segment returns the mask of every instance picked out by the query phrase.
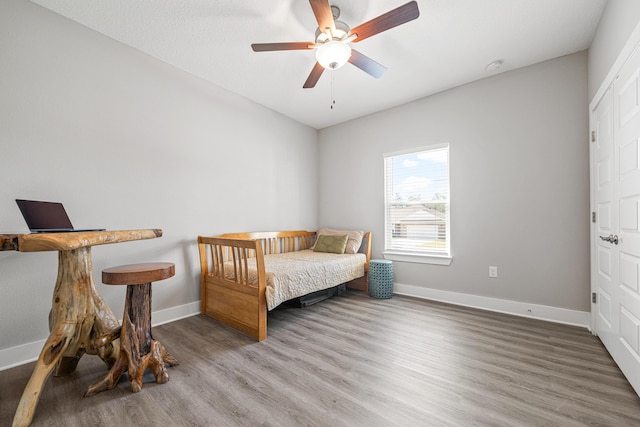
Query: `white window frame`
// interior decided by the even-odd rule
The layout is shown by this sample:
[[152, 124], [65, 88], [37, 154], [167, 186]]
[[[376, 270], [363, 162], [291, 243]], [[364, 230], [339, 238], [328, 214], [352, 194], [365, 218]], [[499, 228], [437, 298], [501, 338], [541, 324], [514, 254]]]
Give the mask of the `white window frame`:
[[[450, 181], [450, 173], [451, 157], [448, 143], [442, 143], [396, 152], [383, 154], [384, 168], [384, 224], [385, 232], [383, 258], [395, 261], [441, 265], [450, 265], [453, 258], [451, 254], [451, 223], [450, 218], [451, 204]], [[387, 193], [388, 186], [387, 179], [387, 159], [398, 156], [423, 152], [443, 148], [447, 148], [447, 180], [448, 186], [447, 190], [448, 194], [447, 202], [448, 206], [446, 210], [446, 232], [447, 252], [443, 252], [402, 250], [391, 248], [390, 243], [393, 231], [392, 226], [389, 222], [390, 207], [387, 203], [389, 195]]]

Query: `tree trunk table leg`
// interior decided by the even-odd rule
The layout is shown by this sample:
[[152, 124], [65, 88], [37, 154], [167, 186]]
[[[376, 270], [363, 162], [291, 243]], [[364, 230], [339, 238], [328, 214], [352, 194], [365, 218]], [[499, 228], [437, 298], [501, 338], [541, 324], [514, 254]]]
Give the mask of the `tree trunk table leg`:
[[53, 370], [55, 376], [68, 375], [74, 371], [80, 358], [85, 354], [98, 355], [109, 368], [113, 365], [120, 350], [118, 341], [111, 342], [98, 348], [94, 344], [94, 340], [118, 328], [119, 323], [114, 314], [98, 294], [93, 279], [90, 246], [77, 249], [59, 252], [58, 275], [53, 295], [52, 307], [49, 318], [50, 334], [41, 352], [31, 377], [22, 395], [13, 422], [13, 426], [27, 426], [31, 423], [38, 400], [48, 377]]
[[165, 365], [174, 366], [178, 364], [177, 360], [167, 352], [163, 345], [151, 336], [151, 283], [136, 285], [128, 285], [126, 295], [123, 321], [120, 336], [120, 353], [117, 361], [106, 376], [100, 381], [91, 385], [85, 393], [86, 398], [102, 391], [114, 388], [122, 374], [127, 370], [130, 383], [131, 392], [139, 392], [142, 388], [142, 383], [145, 370], [150, 368], [157, 382], [161, 384], [167, 382], [169, 378]]
[[[95, 317], [90, 333], [91, 342], [87, 345], [91, 351], [87, 353], [98, 355], [109, 368], [116, 362], [120, 349], [119, 344], [120, 324], [119, 320], [112, 311], [99, 294], [91, 277], [90, 283], [91, 289], [91, 296], [93, 303], [93, 310]], [[106, 338], [100, 343], [96, 342], [102, 337]]]
[[75, 325], [60, 325], [53, 330], [42, 349], [33, 372], [28, 383], [23, 393], [13, 420], [13, 427], [21, 427], [30, 425], [41, 393], [45, 383], [49, 375], [67, 349], [69, 345], [76, 333], [75, 329]]
[[97, 291], [93, 278], [91, 254], [91, 247], [84, 247], [78, 249], [59, 252], [59, 259], [58, 276], [54, 293], [49, 322], [51, 331], [57, 323], [72, 323], [78, 325], [76, 338], [67, 350], [54, 372], [54, 376], [63, 376], [71, 374], [75, 369], [80, 358], [85, 354], [98, 355], [109, 368], [115, 363], [119, 350], [119, 342], [115, 341], [96, 347], [93, 342], [98, 338], [106, 335], [119, 328], [119, 321]]

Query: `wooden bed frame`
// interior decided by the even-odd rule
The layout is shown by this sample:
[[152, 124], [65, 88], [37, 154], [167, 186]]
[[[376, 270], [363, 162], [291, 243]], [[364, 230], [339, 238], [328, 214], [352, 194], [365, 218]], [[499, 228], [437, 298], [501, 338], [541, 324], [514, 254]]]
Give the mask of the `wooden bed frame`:
[[[198, 236], [201, 270], [201, 313], [243, 332], [261, 341], [266, 338], [267, 324], [266, 281], [265, 274], [264, 255], [296, 251], [312, 248], [317, 232], [300, 231], [231, 233], [213, 237]], [[371, 233], [366, 231], [360, 251], [366, 255], [364, 276], [346, 283], [351, 288], [366, 291], [371, 248]], [[249, 283], [249, 272], [247, 259], [255, 257], [258, 274], [258, 286]], [[235, 279], [225, 278], [223, 263], [232, 261], [235, 269]]]

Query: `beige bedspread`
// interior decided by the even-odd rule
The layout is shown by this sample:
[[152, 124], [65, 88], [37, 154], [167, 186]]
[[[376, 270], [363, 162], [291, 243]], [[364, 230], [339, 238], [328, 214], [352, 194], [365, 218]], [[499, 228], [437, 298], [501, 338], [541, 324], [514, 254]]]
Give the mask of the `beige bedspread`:
[[[335, 254], [316, 252], [308, 250], [274, 254], [264, 256], [266, 276], [266, 291], [267, 309], [271, 310], [283, 302], [312, 292], [330, 288], [363, 276], [366, 259], [365, 254]], [[253, 263], [249, 265], [250, 273], [249, 281], [257, 284], [257, 272], [255, 268], [255, 259], [251, 259]], [[233, 265], [228, 263], [225, 266], [225, 276], [231, 278], [234, 274]]]

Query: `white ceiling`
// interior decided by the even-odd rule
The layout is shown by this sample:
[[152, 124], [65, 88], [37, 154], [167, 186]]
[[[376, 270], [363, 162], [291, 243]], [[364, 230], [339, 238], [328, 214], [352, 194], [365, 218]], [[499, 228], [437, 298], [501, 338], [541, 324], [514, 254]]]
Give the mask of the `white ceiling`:
[[[392, 107], [495, 74], [586, 49], [590, 43], [607, 0], [418, 0], [420, 18], [367, 39], [355, 46], [359, 51], [387, 67], [386, 73], [378, 80], [349, 64], [333, 72], [325, 71], [314, 89], [302, 89], [303, 84], [315, 63], [313, 51], [252, 52], [250, 43], [313, 41], [317, 23], [307, 0], [31, 0], [36, 3], [139, 50], [310, 126], [319, 129]], [[340, 20], [354, 27], [403, 4], [409, 0], [329, 0], [341, 9]], [[504, 61], [503, 67], [493, 73], [485, 69], [488, 64], [499, 59]], [[336, 104], [331, 110], [332, 91]]]

